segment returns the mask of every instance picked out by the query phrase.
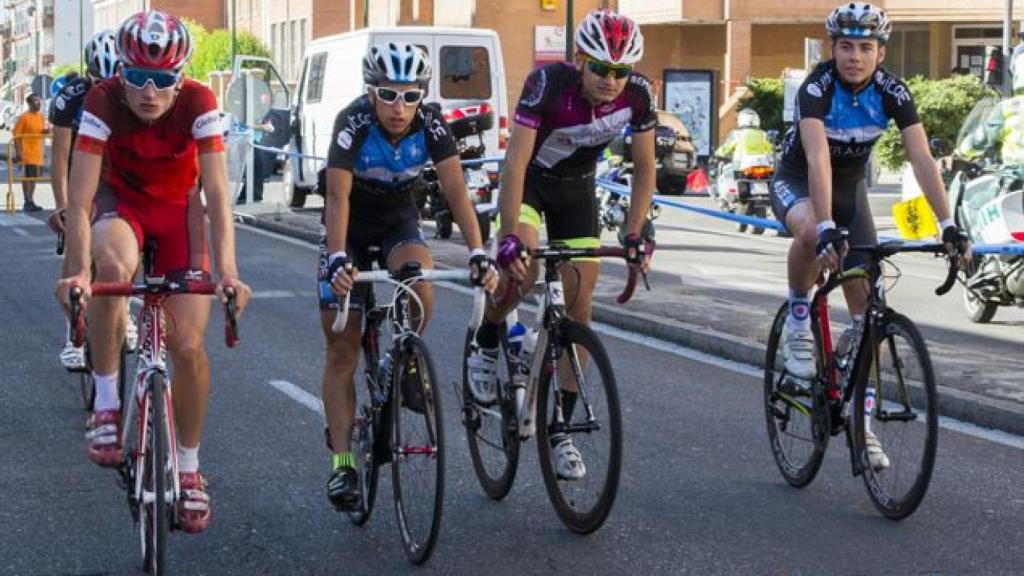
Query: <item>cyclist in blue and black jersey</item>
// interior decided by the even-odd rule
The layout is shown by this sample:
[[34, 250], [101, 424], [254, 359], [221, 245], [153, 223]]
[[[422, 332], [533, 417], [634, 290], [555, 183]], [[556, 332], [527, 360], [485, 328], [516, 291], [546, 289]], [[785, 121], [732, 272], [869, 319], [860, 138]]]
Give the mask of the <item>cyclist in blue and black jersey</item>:
[[[441, 185], [470, 252], [470, 277], [493, 293], [498, 277], [485, 254], [474, 211], [466, 189], [455, 140], [441, 112], [422, 104], [432, 71], [428, 57], [419, 47], [399, 41], [370, 47], [363, 61], [363, 74], [368, 93], [355, 100], [336, 117], [326, 170], [325, 237], [321, 240], [319, 278], [322, 287], [329, 285], [331, 294], [321, 290], [321, 324], [328, 343], [322, 388], [330, 445], [333, 452], [333, 466], [327, 487], [328, 497], [336, 507], [346, 511], [359, 503], [358, 480], [350, 445], [355, 406], [353, 379], [359, 356], [362, 311], [371, 289], [369, 284], [353, 284], [359, 270], [368, 270], [374, 260], [383, 268], [396, 270], [408, 262], [418, 262], [425, 270], [434, 264], [420, 228], [419, 213], [412, 195], [412, 187], [428, 162], [433, 162]], [[342, 334], [331, 332], [339, 299], [350, 292], [352, 313]], [[427, 282], [415, 286], [424, 308], [412, 312], [427, 324], [432, 306], [432, 289]], [[379, 254], [370, 254], [370, 247], [380, 248]]]
[[[778, 220], [784, 222], [794, 238], [788, 254], [788, 270], [790, 311], [784, 331], [785, 370], [797, 378], [810, 379], [816, 375], [814, 339], [810, 325], [809, 294], [822, 265], [832, 271], [864, 264], [864, 255], [854, 253], [844, 259], [847, 243], [837, 228], [848, 228], [850, 244], [870, 244], [877, 241], [867, 197], [865, 169], [872, 148], [893, 119], [897, 124], [916, 178], [941, 224], [943, 242], [950, 248], [969, 255], [969, 243], [950, 217], [946, 194], [910, 92], [904, 82], [881, 67], [892, 25], [884, 10], [871, 4], [859, 2], [841, 4], [827, 19], [826, 28], [832, 43], [832, 59], [818, 65], [800, 87], [797, 102], [797, 123], [788, 131], [773, 186], [772, 208]], [[851, 316], [858, 322], [866, 307], [868, 288], [865, 283], [844, 283], [844, 293]], [[868, 429], [866, 441], [869, 460], [874, 468], [888, 467], [888, 459], [874, 435]]]

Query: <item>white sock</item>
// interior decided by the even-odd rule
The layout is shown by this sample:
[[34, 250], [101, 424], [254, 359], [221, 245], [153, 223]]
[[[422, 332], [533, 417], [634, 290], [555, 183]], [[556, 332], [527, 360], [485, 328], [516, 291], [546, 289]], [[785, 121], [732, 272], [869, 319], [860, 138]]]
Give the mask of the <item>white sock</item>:
[[116, 410], [120, 408], [120, 399], [118, 393], [118, 373], [116, 372], [110, 375], [100, 375], [94, 372], [93, 373], [96, 391], [94, 407], [94, 411], [109, 410]]
[[179, 473], [194, 473], [198, 471], [199, 462], [198, 457], [199, 445], [192, 448], [187, 448], [181, 445], [180, 440], [178, 438], [176, 449]]

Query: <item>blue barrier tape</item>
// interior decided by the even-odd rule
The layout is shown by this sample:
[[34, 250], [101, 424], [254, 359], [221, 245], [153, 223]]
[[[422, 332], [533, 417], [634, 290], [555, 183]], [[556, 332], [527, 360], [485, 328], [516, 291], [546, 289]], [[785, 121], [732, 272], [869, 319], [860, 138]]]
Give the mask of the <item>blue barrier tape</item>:
[[255, 149], [282, 154], [293, 157], [297, 157], [316, 160], [318, 161], [325, 162], [327, 158], [325, 158], [293, 152], [277, 148], [275, 148], [254, 144], [253, 147]]
[[[659, 205], [673, 207], [695, 212], [709, 216], [762, 228], [772, 229], [784, 233], [786, 229], [782, 223], [775, 220], [760, 218], [689, 205], [665, 199], [655, 198], [653, 202]], [[630, 188], [605, 179], [600, 179], [595, 183], [615, 194], [622, 196], [630, 194]]]
[[490, 157], [492, 158], [487, 158], [468, 160], [461, 161], [461, 166], [472, 166], [489, 163], [496, 163], [500, 164], [504, 162], [505, 157]]
[[[785, 232], [785, 226], [778, 221], [734, 214], [717, 210], [683, 204], [679, 202], [657, 198], [653, 200], [656, 204], [683, 209], [718, 218], [747, 224], [758, 227], [770, 228], [781, 232]], [[977, 244], [972, 246], [973, 253], [980, 255], [986, 254], [1009, 255], [1024, 255], [1024, 244]], [[627, 195], [631, 192], [630, 188], [607, 180], [602, 179], [597, 181], [598, 185], [620, 196]], [[879, 241], [900, 241], [900, 238], [882, 237]], [[914, 244], [908, 242], [908, 246]]]

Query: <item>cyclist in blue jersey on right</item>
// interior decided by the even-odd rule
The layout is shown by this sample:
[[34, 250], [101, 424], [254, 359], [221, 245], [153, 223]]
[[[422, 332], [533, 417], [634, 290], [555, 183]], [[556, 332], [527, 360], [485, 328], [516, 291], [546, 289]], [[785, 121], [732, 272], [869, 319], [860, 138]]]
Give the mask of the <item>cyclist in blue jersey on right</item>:
[[[874, 145], [893, 119], [897, 124], [915, 176], [940, 223], [943, 243], [963, 257], [969, 256], [970, 243], [951, 218], [940, 174], [929, 150], [927, 136], [918, 117], [912, 96], [903, 80], [881, 68], [892, 25], [884, 10], [869, 3], [845, 3], [833, 10], [825, 25], [832, 44], [832, 59], [818, 65], [801, 86], [797, 98], [797, 121], [787, 134], [773, 186], [772, 210], [794, 236], [787, 259], [790, 309], [783, 336], [785, 370], [796, 378], [811, 379], [816, 375], [815, 344], [811, 328], [809, 294], [822, 265], [831, 271], [865, 264], [865, 255], [854, 253], [844, 259], [848, 244], [872, 244], [878, 242], [867, 198], [865, 168]], [[855, 322], [859, 322], [867, 305], [868, 285], [850, 282], [843, 284], [848, 309]], [[866, 443], [869, 462], [876, 469], [888, 467], [889, 461], [875, 435], [867, 428]], [[848, 240], [841, 235], [839, 227], [849, 229]]]

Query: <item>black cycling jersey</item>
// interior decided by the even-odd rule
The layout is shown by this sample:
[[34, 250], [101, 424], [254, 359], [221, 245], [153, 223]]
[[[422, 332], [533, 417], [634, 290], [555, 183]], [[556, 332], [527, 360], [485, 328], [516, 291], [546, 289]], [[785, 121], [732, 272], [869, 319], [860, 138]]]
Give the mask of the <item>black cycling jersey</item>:
[[91, 87], [91, 82], [81, 76], [77, 76], [69, 81], [52, 100], [49, 112], [49, 122], [55, 126], [71, 128], [74, 138], [77, 134], [86, 95]]
[[778, 171], [790, 176], [806, 179], [808, 166], [804, 149], [800, 138], [799, 121], [806, 118], [820, 119], [824, 124], [829, 147], [833, 175], [846, 177], [862, 177], [872, 148], [887, 128], [890, 120], [894, 120], [900, 130], [920, 122], [912, 96], [905, 83], [899, 78], [881, 68], [875, 71], [867, 85], [855, 93], [840, 79], [834, 59], [819, 64], [803, 83], [798, 93], [796, 107], [796, 120], [786, 135]]

